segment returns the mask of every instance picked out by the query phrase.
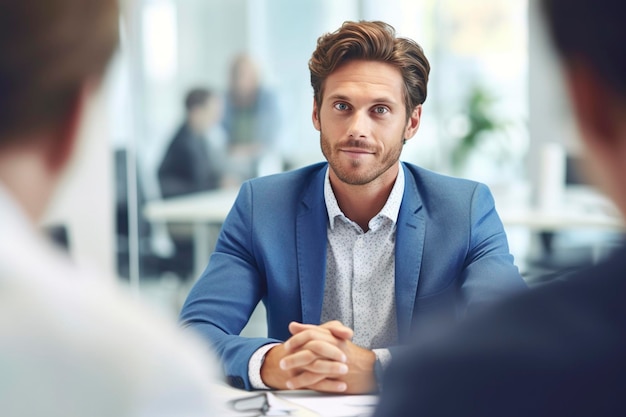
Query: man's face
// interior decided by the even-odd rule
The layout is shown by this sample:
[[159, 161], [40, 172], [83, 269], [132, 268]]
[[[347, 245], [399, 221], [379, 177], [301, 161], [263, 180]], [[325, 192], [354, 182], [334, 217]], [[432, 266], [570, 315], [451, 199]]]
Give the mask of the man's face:
[[355, 60], [344, 64], [327, 77], [320, 109], [314, 102], [313, 122], [316, 129], [320, 131], [321, 149], [331, 168], [331, 180], [335, 177], [346, 184], [355, 185], [365, 185], [389, 177], [394, 180], [398, 170], [389, 168], [396, 166], [400, 156], [404, 140], [412, 137], [418, 129], [421, 112], [421, 105], [415, 109], [407, 121], [403, 93], [404, 85], [400, 71], [388, 63]]

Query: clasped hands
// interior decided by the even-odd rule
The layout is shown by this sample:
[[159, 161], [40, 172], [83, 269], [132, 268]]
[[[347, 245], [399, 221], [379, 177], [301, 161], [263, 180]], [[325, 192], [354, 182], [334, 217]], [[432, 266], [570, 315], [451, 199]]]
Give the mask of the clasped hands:
[[360, 347], [351, 342], [353, 331], [338, 321], [331, 321], [320, 325], [303, 324], [295, 322], [289, 323], [289, 330], [292, 335], [287, 341], [270, 349], [267, 353], [261, 369], [261, 377], [265, 384], [275, 389], [309, 389], [323, 392], [356, 394], [376, 391], [376, 383], [374, 375], [375, 354], [369, 350]]

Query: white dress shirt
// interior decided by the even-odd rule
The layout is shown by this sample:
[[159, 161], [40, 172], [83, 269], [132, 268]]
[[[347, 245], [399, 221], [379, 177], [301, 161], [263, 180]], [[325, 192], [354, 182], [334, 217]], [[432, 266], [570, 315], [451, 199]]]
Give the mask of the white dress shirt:
[[404, 172], [400, 166], [398, 176], [386, 203], [380, 212], [368, 222], [369, 231], [364, 232], [358, 224], [346, 217], [339, 207], [331, 186], [328, 171], [326, 175], [324, 193], [329, 219], [327, 230], [327, 253], [326, 278], [321, 318], [321, 322], [338, 320], [354, 330], [353, 342], [357, 345], [369, 349], [382, 348], [397, 343], [397, 329], [395, 299], [395, 247], [396, 223], [404, 191]]
[[[339, 207], [330, 182], [328, 169], [325, 176], [324, 195], [329, 221], [327, 227], [327, 250], [326, 277], [321, 318], [322, 323], [337, 319], [354, 331], [353, 343], [367, 349], [372, 349], [383, 367], [387, 365], [391, 357], [387, 347], [397, 343], [397, 328], [395, 298], [395, 240], [397, 219], [404, 192], [404, 171], [399, 165], [399, 173], [386, 203], [380, 212], [368, 222], [369, 231], [364, 232], [360, 226], [345, 216]], [[252, 356], [249, 362], [249, 378], [252, 387], [256, 389], [267, 389], [260, 376], [260, 370], [265, 355], [275, 344], [268, 344], [258, 349]]]
[[0, 410], [3, 417], [75, 417], [210, 416], [216, 410], [210, 398], [215, 364], [199, 341], [179, 329], [176, 324], [139, 305], [109, 281], [79, 271], [64, 254], [60, 253], [40, 236], [4, 187], [0, 183]]

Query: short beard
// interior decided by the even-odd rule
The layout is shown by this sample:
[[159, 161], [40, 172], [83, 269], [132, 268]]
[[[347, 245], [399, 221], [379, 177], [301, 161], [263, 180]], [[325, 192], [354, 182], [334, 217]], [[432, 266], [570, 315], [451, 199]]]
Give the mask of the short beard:
[[[371, 183], [382, 175], [398, 162], [400, 157], [403, 146], [398, 147], [397, 151], [390, 153], [381, 161], [382, 165], [381, 167], [372, 171], [360, 174], [343, 170], [340, 167], [332, 158], [332, 149], [328, 141], [322, 131], [320, 131], [320, 143], [322, 152], [336, 176], [344, 183], [351, 185], [365, 185]], [[356, 169], [362, 165], [361, 161], [356, 159], [351, 162], [351, 167]], [[354, 147], [368, 149], [359, 145], [356, 139], [350, 145]], [[405, 141], [403, 136], [398, 143], [402, 144]]]

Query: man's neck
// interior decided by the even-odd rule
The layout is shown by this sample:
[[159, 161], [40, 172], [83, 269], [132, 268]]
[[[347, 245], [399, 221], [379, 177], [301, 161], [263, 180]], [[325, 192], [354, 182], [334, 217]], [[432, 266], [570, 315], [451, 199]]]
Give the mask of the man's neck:
[[189, 132], [194, 136], [202, 136], [203, 132], [201, 130], [197, 125], [192, 122], [192, 120], [188, 119], [186, 125]]
[[46, 166], [39, 153], [24, 149], [17, 149], [0, 153], [0, 181], [16, 202], [21, 207], [32, 222], [37, 223], [43, 215], [52, 194], [52, 190], [56, 182], [56, 176], [46, 170]]
[[396, 164], [378, 178], [370, 183], [363, 185], [351, 185], [341, 181], [334, 173], [331, 168], [329, 175], [332, 188], [339, 207], [348, 218], [356, 223], [365, 231], [369, 231], [369, 221], [380, 212], [385, 205], [393, 188], [397, 177], [399, 164]]

